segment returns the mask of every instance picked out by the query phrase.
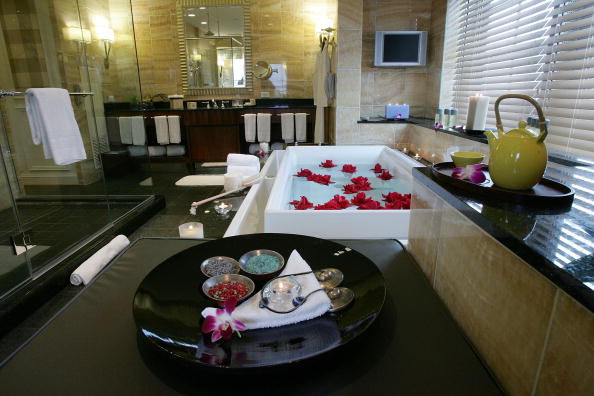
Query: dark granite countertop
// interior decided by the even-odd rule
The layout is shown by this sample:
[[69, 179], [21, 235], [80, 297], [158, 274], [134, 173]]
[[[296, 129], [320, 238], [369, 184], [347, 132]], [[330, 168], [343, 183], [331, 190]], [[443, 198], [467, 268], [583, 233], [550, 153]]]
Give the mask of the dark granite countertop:
[[545, 176], [575, 188], [575, 198], [571, 207], [565, 209], [539, 208], [498, 201], [493, 201], [460, 191], [435, 179], [429, 167], [415, 168], [413, 174], [415, 178], [435, 192], [443, 199], [455, 208], [546, 277], [589, 309], [594, 313], [594, 224], [594, 166], [567, 166], [549, 163]]

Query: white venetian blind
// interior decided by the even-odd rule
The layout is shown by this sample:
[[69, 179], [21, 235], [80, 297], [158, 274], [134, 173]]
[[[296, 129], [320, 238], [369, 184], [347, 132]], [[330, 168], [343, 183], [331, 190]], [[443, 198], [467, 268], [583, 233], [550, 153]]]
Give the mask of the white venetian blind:
[[[550, 149], [594, 158], [594, 49], [592, 45], [592, 24], [594, 17], [594, 1], [570, 0], [449, 0], [447, 17], [442, 80], [441, 106], [459, 108], [461, 121], [465, 121], [469, 97], [479, 92], [490, 97], [490, 110], [487, 122], [491, 127], [495, 125], [494, 102], [498, 96], [509, 93], [525, 94], [534, 97], [543, 105], [545, 116], [551, 120], [550, 137], [547, 141]], [[527, 102], [516, 100], [506, 100], [501, 103], [500, 110], [505, 128], [514, 128], [518, 121], [536, 113]]]

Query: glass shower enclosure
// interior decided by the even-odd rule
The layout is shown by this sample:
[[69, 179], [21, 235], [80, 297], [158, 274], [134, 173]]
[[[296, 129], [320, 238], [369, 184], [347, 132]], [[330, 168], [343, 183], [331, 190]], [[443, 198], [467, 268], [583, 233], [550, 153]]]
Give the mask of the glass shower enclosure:
[[[147, 155], [130, 157], [125, 147], [115, 145], [108, 134], [103, 104], [110, 102], [133, 102], [141, 97], [130, 0], [1, 0], [0, 5], [0, 279], [0, 303], [26, 285], [30, 284], [60, 264], [64, 258], [98, 235], [108, 232], [125, 217], [154, 198]], [[34, 145], [31, 137], [23, 93], [32, 87], [37, 88], [51, 87], [64, 88], [70, 92], [72, 106], [81, 134], [87, 159], [70, 165], [58, 165], [43, 156], [43, 147]], [[113, 158], [126, 159], [113, 164]], [[106, 161], [111, 169], [104, 172]]]

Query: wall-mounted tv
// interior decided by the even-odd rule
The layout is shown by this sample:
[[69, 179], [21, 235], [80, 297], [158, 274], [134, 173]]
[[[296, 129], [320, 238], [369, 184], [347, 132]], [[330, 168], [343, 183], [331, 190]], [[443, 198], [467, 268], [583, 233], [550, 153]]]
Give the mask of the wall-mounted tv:
[[427, 31], [376, 31], [375, 42], [375, 58], [374, 65], [382, 67], [399, 66], [422, 66], [426, 65]]

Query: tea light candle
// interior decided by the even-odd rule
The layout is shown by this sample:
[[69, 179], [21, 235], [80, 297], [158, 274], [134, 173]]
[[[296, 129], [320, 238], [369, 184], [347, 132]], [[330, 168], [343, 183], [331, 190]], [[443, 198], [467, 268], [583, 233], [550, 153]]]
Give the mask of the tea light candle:
[[178, 227], [180, 238], [200, 239], [204, 238], [203, 224], [198, 222], [190, 222], [182, 224]]
[[414, 159], [418, 161], [419, 159], [420, 161], [421, 157], [418, 153], [414, 155]]
[[469, 102], [466, 125], [466, 129], [471, 130], [485, 130], [485, 126], [487, 117], [489, 101], [489, 96], [482, 96], [479, 92], [476, 95], [469, 98]]
[[231, 210], [232, 206], [232, 205], [225, 202], [220, 202], [214, 205], [214, 207], [215, 211], [219, 214], [221, 215], [225, 215]]
[[281, 279], [279, 279], [273, 286], [273, 290], [276, 292], [287, 292], [291, 289], [292, 285], [288, 282], [286, 282]]
[[405, 146], [402, 151], [403, 153], [407, 154], [408, 152], [408, 150]]

